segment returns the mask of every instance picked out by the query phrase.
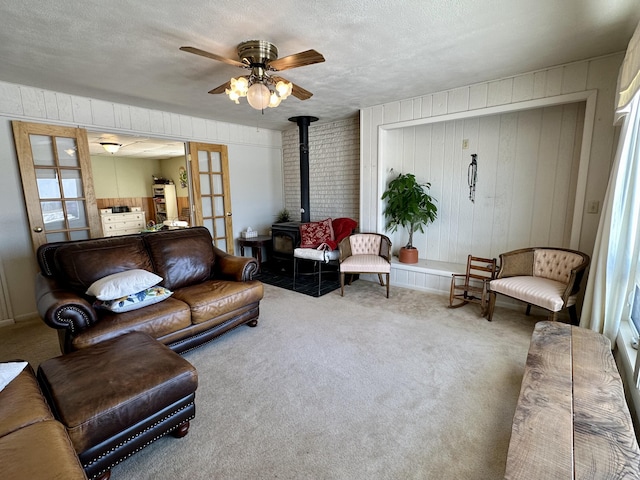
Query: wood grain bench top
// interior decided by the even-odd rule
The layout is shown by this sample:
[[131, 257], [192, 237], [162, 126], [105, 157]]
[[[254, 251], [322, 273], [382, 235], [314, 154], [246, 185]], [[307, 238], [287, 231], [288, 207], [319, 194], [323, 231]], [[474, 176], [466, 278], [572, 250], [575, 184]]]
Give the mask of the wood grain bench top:
[[640, 479], [640, 454], [622, 384], [611, 350], [610, 342], [606, 337], [590, 330], [562, 323], [544, 321], [537, 324], [533, 333], [518, 402], [513, 422], [505, 475], [505, 480], [526, 479], [531, 480], [560, 479]]

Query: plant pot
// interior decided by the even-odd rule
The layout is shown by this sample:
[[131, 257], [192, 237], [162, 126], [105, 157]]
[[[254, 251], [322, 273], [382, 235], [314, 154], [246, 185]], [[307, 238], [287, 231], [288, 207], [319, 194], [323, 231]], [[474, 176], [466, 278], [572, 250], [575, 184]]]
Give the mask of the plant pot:
[[418, 249], [412, 248], [401, 247], [399, 254], [399, 262], [403, 263], [412, 264], [418, 263]]

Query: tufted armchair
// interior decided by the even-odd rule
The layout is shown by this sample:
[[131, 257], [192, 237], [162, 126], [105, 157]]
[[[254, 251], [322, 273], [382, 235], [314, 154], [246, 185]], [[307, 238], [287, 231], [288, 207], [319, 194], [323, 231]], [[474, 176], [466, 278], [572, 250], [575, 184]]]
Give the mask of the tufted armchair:
[[489, 306], [488, 319], [491, 321], [496, 299], [496, 294], [501, 294], [527, 303], [526, 315], [530, 314], [531, 304], [550, 311], [549, 320], [556, 320], [556, 314], [564, 308], [568, 309], [572, 323], [578, 325], [578, 320], [575, 305], [581, 282], [590, 260], [590, 256], [578, 251], [559, 248], [537, 247], [522, 249], [500, 254], [500, 268], [495, 280], [489, 282]]
[[340, 266], [341, 294], [343, 297], [344, 291], [345, 274], [365, 273], [378, 274], [380, 285], [384, 286], [382, 275], [386, 274], [386, 296], [389, 297], [389, 280], [391, 268], [391, 241], [387, 236], [376, 233], [356, 233], [345, 238], [339, 243], [340, 258], [339, 256]]

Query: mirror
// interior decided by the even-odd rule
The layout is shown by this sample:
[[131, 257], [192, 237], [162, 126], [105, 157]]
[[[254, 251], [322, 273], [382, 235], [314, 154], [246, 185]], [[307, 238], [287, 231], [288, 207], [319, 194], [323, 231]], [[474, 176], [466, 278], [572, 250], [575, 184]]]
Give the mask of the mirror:
[[[133, 211], [143, 212], [144, 223], [149, 227], [160, 225], [166, 220], [192, 223], [190, 216], [190, 193], [185, 142], [148, 137], [105, 133], [87, 131], [95, 193], [98, 207], [101, 214]], [[113, 154], [106, 150], [103, 143], [108, 145]]]

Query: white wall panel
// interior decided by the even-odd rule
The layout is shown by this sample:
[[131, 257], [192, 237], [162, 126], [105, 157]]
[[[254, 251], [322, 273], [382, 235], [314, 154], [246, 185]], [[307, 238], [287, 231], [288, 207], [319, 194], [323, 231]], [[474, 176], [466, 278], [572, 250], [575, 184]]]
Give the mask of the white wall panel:
[[445, 115], [448, 111], [448, 92], [440, 92], [433, 95], [432, 116]]
[[484, 83], [471, 86], [470, 89], [469, 110], [474, 110], [487, 107], [488, 91], [488, 83]]
[[[582, 128], [579, 104], [571, 104], [497, 115], [448, 121], [384, 131], [382, 139], [382, 156], [385, 160], [385, 172], [393, 168], [385, 182], [401, 173], [414, 173], [420, 182], [431, 182], [431, 194], [437, 199], [438, 219], [424, 233], [414, 232], [414, 245], [419, 248], [422, 258], [439, 262], [466, 263], [467, 254], [496, 257], [502, 252], [530, 245], [549, 245], [552, 238], [556, 246], [569, 247], [566, 225], [571, 224], [574, 198], [568, 194], [575, 190], [577, 162], [574, 157], [579, 154], [574, 142], [582, 140], [575, 133]], [[474, 203], [469, 200], [468, 169], [472, 153], [478, 154], [478, 179]], [[393, 235], [394, 251], [407, 242], [408, 234], [402, 230]], [[463, 140], [469, 140], [469, 149], [462, 149]]]
[[[420, 256], [428, 262], [437, 260], [465, 263], [468, 236], [474, 254], [492, 256], [533, 241], [566, 246], [570, 243], [588, 253], [592, 250], [599, 216], [584, 212], [585, 201], [603, 199], [613, 153], [613, 101], [618, 69], [623, 55], [617, 54], [536, 71], [420, 97], [422, 118], [397, 126], [399, 115], [392, 116], [393, 104], [384, 104], [385, 117], [370, 122], [361, 133], [363, 142], [374, 143], [394, 138], [390, 131], [397, 128], [415, 128], [416, 173], [434, 184], [433, 193], [439, 198], [441, 211], [435, 225], [429, 226], [426, 235], [417, 237], [425, 246]], [[362, 171], [377, 164], [379, 172], [387, 172], [389, 165], [410, 165], [410, 160], [389, 159], [403, 155], [408, 150], [404, 144], [394, 154], [385, 147], [362, 153]], [[475, 204], [469, 207], [466, 171], [472, 153], [478, 153], [479, 170]], [[362, 180], [361, 196], [366, 198], [383, 183], [372, 172], [370, 184]], [[442, 124], [464, 117], [463, 127], [455, 125], [453, 134], [448, 134]], [[462, 138], [469, 138], [469, 149], [461, 152], [459, 127], [463, 129]], [[394, 249], [406, 241], [406, 234], [394, 234]], [[458, 176], [458, 183], [444, 178], [445, 166], [452, 176]], [[468, 108], [461, 110], [464, 99], [463, 91], [468, 88]], [[457, 152], [448, 158], [447, 139]], [[560, 103], [571, 104], [556, 110], [545, 110]], [[469, 122], [474, 115], [481, 115], [473, 127]], [[376, 229], [382, 230], [383, 220], [379, 215]], [[544, 196], [544, 201], [535, 206], [533, 201]], [[459, 190], [460, 199], [453, 197], [454, 189]], [[456, 222], [455, 226], [442, 226], [446, 222]], [[363, 115], [379, 107], [362, 110]], [[449, 249], [449, 243], [456, 243], [456, 248]], [[466, 229], [470, 222], [471, 233]]]
[[432, 116], [433, 106], [433, 97], [432, 95], [429, 95], [421, 97], [421, 117], [419, 118], [427, 118]]

